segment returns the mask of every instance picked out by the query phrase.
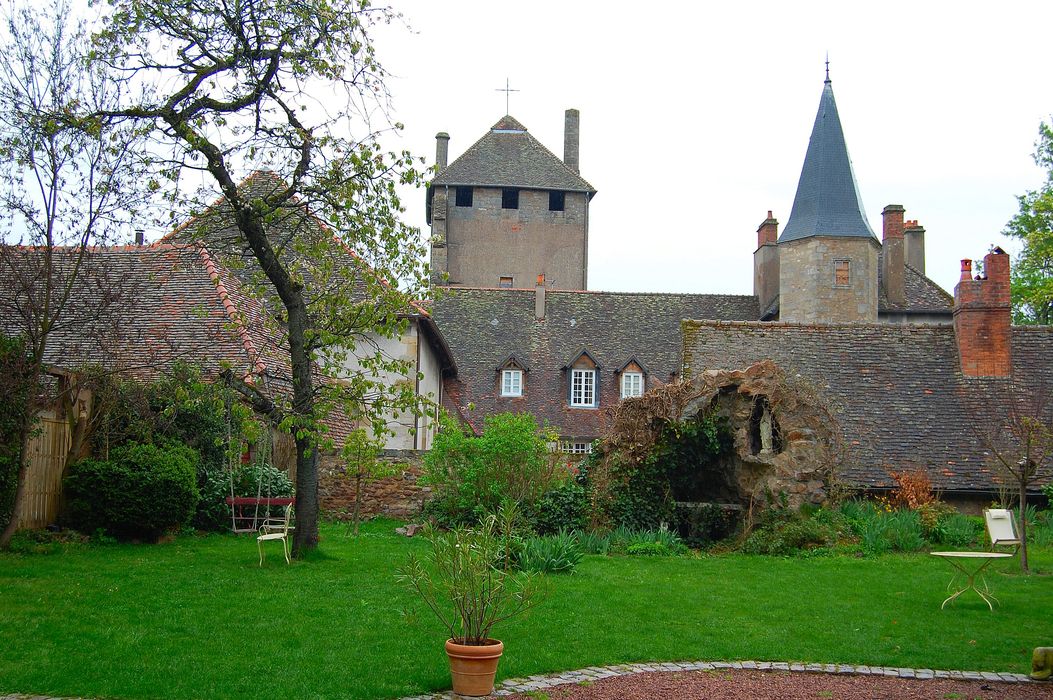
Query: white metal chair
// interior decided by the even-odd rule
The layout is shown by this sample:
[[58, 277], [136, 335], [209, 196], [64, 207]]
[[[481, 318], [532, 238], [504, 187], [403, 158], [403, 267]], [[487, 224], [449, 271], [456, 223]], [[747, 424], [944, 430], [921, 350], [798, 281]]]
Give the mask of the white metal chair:
[[291, 563], [288, 537], [290, 531], [294, 529], [290, 525], [293, 506], [288, 504], [284, 509], [284, 518], [265, 518], [260, 526], [257, 541], [260, 557], [260, 566], [262, 567], [264, 560], [264, 551], [262, 545], [264, 541], [281, 540], [283, 547], [283, 551], [287, 564]]

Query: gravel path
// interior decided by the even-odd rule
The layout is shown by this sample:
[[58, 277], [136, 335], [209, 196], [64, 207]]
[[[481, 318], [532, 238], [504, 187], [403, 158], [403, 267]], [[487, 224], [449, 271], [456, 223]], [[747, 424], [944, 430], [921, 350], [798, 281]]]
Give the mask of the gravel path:
[[636, 700], [660, 698], [672, 698], [688, 700], [886, 700], [945, 700], [952, 697], [967, 700], [1030, 700], [1053, 699], [1053, 684], [1026, 683], [982, 680], [914, 679], [884, 676], [775, 671], [714, 670], [707, 671], [647, 672], [568, 684], [505, 696], [519, 700]]

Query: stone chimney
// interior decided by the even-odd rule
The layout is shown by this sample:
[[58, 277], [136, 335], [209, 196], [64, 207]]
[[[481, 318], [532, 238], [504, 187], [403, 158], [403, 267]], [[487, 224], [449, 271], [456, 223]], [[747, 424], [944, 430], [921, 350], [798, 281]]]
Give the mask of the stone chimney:
[[904, 209], [901, 205], [891, 204], [884, 208], [883, 212], [882, 259], [882, 287], [890, 306], [901, 308], [905, 306], [904, 232]]
[[435, 161], [437, 166], [440, 171], [446, 167], [448, 163], [448, 149], [450, 137], [448, 133], [444, 132], [440, 132], [436, 134], [436, 156]]
[[1011, 373], [1011, 324], [1009, 256], [996, 246], [984, 259], [983, 269], [984, 275], [977, 280], [972, 277], [972, 260], [961, 260], [961, 281], [955, 286], [953, 318], [962, 374], [967, 377], [1008, 377]]
[[535, 292], [535, 317], [538, 321], [544, 319], [546, 314], [546, 298], [545, 275], [540, 273], [537, 277]]
[[761, 315], [772, 304], [779, 293], [780, 274], [779, 263], [779, 250], [777, 245], [778, 233], [778, 222], [769, 210], [766, 219], [762, 222], [757, 230], [758, 239], [757, 248], [754, 254], [754, 295], [757, 297]]
[[579, 110], [571, 108], [566, 110], [565, 117], [564, 163], [575, 172], [579, 172], [579, 142], [580, 120]]
[[917, 220], [914, 220], [905, 222], [904, 229], [905, 251], [905, 260], [907, 265], [924, 274], [925, 270], [925, 258], [924, 239], [925, 229], [919, 225]]

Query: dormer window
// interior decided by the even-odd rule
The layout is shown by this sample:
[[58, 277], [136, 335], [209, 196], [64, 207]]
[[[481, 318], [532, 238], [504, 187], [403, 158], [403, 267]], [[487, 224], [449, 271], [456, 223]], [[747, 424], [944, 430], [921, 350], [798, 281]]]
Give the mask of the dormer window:
[[500, 397], [514, 398], [523, 396], [525, 385], [525, 374], [529, 369], [512, 354], [496, 368], [497, 376], [497, 391]]
[[643, 395], [643, 373], [636, 371], [624, 371], [621, 376], [621, 398], [637, 397]]
[[455, 205], [458, 207], [473, 207], [473, 187], [460, 186], [455, 189]]
[[523, 378], [523, 371], [517, 368], [511, 368], [502, 370], [501, 396], [508, 397], [518, 397], [522, 396]]
[[502, 190], [502, 209], [519, 209], [519, 189], [506, 188]]
[[596, 408], [599, 404], [599, 374], [600, 366], [586, 350], [581, 350], [574, 359], [562, 368], [566, 373], [566, 379], [568, 383], [568, 406], [578, 408]]
[[633, 356], [623, 364], [621, 368], [616, 371], [616, 375], [620, 375], [619, 383], [620, 387], [620, 395], [622, 399], [642, 396], [646, 389], [646, 372], [642, 363]]

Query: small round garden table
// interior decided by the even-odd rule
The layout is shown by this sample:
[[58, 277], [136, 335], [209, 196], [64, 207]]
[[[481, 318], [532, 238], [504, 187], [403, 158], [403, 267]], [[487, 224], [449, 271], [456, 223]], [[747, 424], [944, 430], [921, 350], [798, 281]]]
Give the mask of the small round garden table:
[[[968, 590], [974, 590], [988, 605], [993, 612], [992, 602], [997, 603], [997, 599], [991, 594], [985, 578], [982, 573], [993, 560], [1009, 558], [1014, 554], [1003, 552], [932, 552], [931, 554], [946, 561], [956, 569], [954, 576], [946, 588], [951, 591], [961, 575], [966, 578], [965, 585], [957, 587], [951, 595], [942, 602], [941, 609]], [[978, 576], [983, 584], [983, 591], [975, 585]]]

